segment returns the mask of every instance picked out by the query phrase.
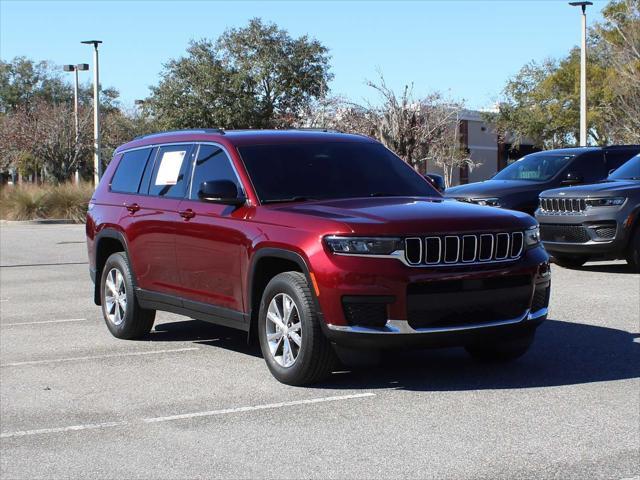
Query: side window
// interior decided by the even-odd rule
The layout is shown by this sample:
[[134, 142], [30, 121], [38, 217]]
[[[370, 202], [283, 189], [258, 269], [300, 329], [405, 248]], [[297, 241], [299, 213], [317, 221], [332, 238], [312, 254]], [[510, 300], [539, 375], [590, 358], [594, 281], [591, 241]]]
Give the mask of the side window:
[[634, 152], [627, 151], [625, 152], [613, 152], [609, 151], [605, 153], [605, 160], [607, 172], [617, 169], [634, 155]]
[[157, 154], [153, 172], [148, 192], [151, 195], [173, 198], [183, 198], [186, 190], [188, 172], [190, 163], [190, 156], [193, 149], [193, 145], [171, 145], [173, 146], [160, 147]]
[[197, 200], [199, 187], [202, 182], [214, 180], [229, 180], [235, 183], [240, 191], [242, 190], [229, 159], [225, 152], [219, 147], [212, 145], [201, 145], [196, 160], [191, 185], [190, 199]]
[[148, 160], [151, 149], [144, 149], [136, 150], [124, 153], [122, 158], [111, 181], [111, 191], [115, 192], [130, 193], [137, 193], [140, 185], [144, 170]]
[[607, 177], [607, 172], [605, 168], [603, 153], [601, 152], [588, 152], [575, 158], [571, 165], [565, 172], [574, 172], [580, 174], [583, 178], [585, 183], [592, 183]]

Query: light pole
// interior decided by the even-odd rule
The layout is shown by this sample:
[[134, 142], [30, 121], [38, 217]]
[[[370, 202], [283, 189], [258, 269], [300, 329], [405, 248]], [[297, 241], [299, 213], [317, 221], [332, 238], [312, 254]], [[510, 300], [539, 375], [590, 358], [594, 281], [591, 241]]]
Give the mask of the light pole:
[[99, 95], [100, 88], [99, 81], [99, 67], [98, 46], [103, 42], [99, 40], [87, 40], [80, 43], [93, 45], [94, 49], [94, 54], [93, 58], [94, 64], [94, 78], [93, 82], [94, 92], [94, 184], [97, 188], [102, 172], [100, 149], [100, 121], [99, 112], [100, 108]]
[[[79, 148], [78, 147], [79, 135], [79, 121], [78, 114], [79, 100], [79, 96], [78, 92], [79, 86], [78, 71], [86, 71], [90, 68], [88, 64], [78, 64], [74, 65], [64, 65], [63, 68], [64, 71], [73, 72], [75, 73], [74, 94], [74, 112], [75, 134], [75, 149]], [[76, 165], [76, 168], [74, 178], [74, 182], [77, 186], [80, 180], [79, 171], [79, 165]]]
[[581, 67], [580, 90], [580, 146], [587, 146], [587, 97], [586, 74], [586, 62], [587, 58], [586, 45], [587, 22], [586, 21], [586, 7], [594, 4], [590, 1], [576, 1], [568, 3], [572, 6], [580, 6], [582, 12], [581, 21], [582, 27], [581, 50]]

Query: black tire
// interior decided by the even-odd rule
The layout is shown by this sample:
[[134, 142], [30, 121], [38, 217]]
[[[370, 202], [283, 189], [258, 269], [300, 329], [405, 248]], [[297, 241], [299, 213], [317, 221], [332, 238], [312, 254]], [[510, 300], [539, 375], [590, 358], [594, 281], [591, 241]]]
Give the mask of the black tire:
[[[297, 386], [307, 385], [321, 381], [328, 376], [336, 362], [335, 355], [330, 343], [324, 335], [315, 309], [315, 305], [311, 291], [305, 276], [299, 272], [285, 272], [275, 276], [265, 288], [260, 305], [258, 324], [259, 341], [263, 356], [270, 371], [277, 380], [285, 384]], [[297, 355], [292, 365], [284, 366], [277, 362], [276, 355], [272, 354], [267, 337], [267, 315], [269, 306], [276, 296], [282, 297], [281, 293], [287, 295], [294, 303], [297, 310], [297, 316], [296, 321], [301, 325], [300, 336], [301, 345], [297, 349]], [[276, 347], [276, 352], [280, 351], [280, 347]]]
[[586, 256], [578, 255], [573, 256], [567, 255], [554, 255], [555, 263], [562, 267], [569, 268], [578, 268], [582, 266], [590, 259]]
[[534, 332], [520, 337], [506, 339], [502, 339], [496, 342], [468, 345], [464, 349], [476, 360], [484, 362], [510, 362], [524, 355], [529, 349], [535, 337]]
[[629, 244], [626, 260], [629, 266], [633, 272], [640, 272], [640, 225], [636, 225], [634, 232]]
[[[153, 326], [156, 311], [141, 308], [136, 299], [133, 280], [127, 257], [123, 251], [111, 255], [107, 260], [103, 268], [100, 283], [101, 305], [104, 319], [111, 333], [116, 337], [122, 339], [138, 339], [148, 334]], [[107, 279], [114, 271], [118, 272], [122, 277], [124, 288], [123, 296], [126, 300], [125, 309], [121, 308], [117, 301], [111, 303], [111, 310], [107, 303], [106, 293], [107, 287]], [[115, 309], [119, 309], [116, 318], [109, 316], [116, 315]]]

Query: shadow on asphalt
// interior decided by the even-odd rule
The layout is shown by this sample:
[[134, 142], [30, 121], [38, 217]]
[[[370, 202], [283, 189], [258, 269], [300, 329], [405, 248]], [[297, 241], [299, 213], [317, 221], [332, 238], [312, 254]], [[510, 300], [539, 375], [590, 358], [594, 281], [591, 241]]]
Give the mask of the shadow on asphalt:
[[614, 263], [610, 264], [602, 264], [590, 264], [579, 267], [574, 269], [574, 270], [594, 272], [605, 273], [611, 273], [636, 274], [638, 273], [633, 271], [627, 264]]
[[[392, 388], [415, 391], [447, 391], [530, 388], [579, 384], [636, 378], [640, 377], [640, 334], [615, 329], [548, 319], [539, 327], [535, 342], [528, 353], [518, 360], [507, 364], [486, 364], [474, 362], [462, 348], [435, 350], [398, 351], [385, 352], [380, 366], [335, 372], [326, 382], [310, 387], [324, 389], [373, 389]], [[195, 320], [157, 325], [148, 339], [155, 341], [188, 341], [250, 355], [261, 356], [258, 345], [247, 345], [245, 333]]]

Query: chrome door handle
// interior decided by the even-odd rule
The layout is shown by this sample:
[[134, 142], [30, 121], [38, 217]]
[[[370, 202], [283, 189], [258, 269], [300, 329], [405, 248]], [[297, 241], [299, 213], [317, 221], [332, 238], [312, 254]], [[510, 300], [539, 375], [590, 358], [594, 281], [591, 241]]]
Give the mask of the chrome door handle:
[[124, 205], [127, 210], [132, 214], [140, 210], [141, 207], [136, 203], [128, 204], [125, 203]]
[[194, 217], [195, 217], [196, 213], [191, 209], [186, 209], [188, 210], [181, 211], [179, 212], [180, 216], [184, 218], [186, 220], [188, 220]]

